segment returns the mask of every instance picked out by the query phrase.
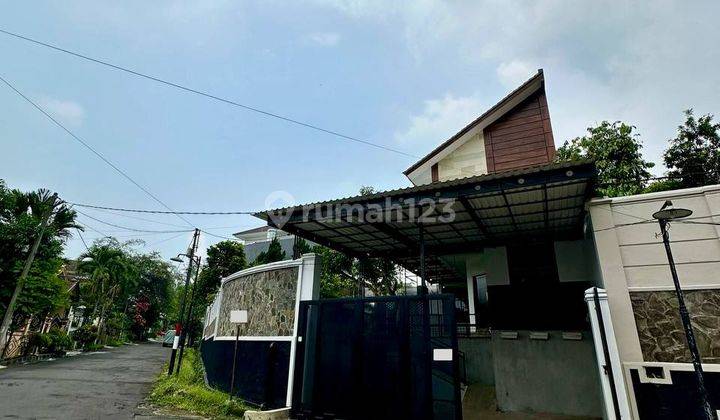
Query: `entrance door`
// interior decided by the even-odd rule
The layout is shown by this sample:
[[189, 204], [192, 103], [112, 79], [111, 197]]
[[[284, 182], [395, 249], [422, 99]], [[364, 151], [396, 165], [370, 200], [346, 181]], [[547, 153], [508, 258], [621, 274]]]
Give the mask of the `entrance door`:
[[388, 419], [461, 419], [459, 369], [453, 295], [429, 295], [322, 300], [301, 302], [298, 331], [299, 340], [296, 352], [293, 393], [293, 414], [298, 418], [305, 418]]

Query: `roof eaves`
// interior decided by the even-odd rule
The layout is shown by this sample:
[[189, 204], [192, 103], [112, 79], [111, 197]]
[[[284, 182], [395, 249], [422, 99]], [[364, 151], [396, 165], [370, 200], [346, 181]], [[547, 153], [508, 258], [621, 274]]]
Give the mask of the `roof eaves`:
[[358, 195], [325, 201], [321, 201], [252, 213], [254, 216], [266, 221], [269, 213], [283, 212], [291, 210], [296, 211], [308, 207], [346, 203], [350, 204], [360, 202], [370, 201], [381, 198], [405, 194], [436, 190], [440, 188], [466, 184], [467, 183], [477, 183], [510, 177], [533, 174], [542, 172], [575, 167], [594, 163], [593, 159], [581, 159], [538, 166], [538, 165], [489, 174], [477, 175], [449, 180], [391, 190], [383, 191], [368, 195]]

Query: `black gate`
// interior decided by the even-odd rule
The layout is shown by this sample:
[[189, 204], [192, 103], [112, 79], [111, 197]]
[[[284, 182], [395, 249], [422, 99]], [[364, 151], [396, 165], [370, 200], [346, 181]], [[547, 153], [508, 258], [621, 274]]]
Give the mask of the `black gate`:
[[444, 295], [380, 297], [307, 301], [301, 302], [298, 324], [298, 340], [295, 361], [292, 413], [296, 418], [390, 419], [461, 419], [459, 365], [454, 315], [454, 296]]

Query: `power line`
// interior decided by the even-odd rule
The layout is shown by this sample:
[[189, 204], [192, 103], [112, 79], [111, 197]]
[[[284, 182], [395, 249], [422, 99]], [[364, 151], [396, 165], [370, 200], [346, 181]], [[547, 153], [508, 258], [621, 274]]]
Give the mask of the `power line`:
[[103, 224], [121, 229], [124, 229], [130, 231], [146, 233], [184, 233], [191, 232], [191, 230], [167, 230], [163, 231], [155, 230], [146, 230], [133, 228], [115, 224], [108, 222], [102, 220], [89, 215], [79, 210], [75, 210], [80, 214], [93, 220]]
[[413, 158], [419, 158], [419, 157], [405, 152], [345, 134], [332, 130], [323, 128], [319, 126], [275, 113], [267, 111], [251, 106], [182, 85], [118, 65], [79, 53], [44, 42], [2, 29], [0, 29], [1, 33], [61, 52], [126, 73], [182, 90], [186, 92], [201, 96], [263, 115], [267, 117], [275, 118], [280, 120], [344, 139], [363, 144], [380, 149], [392, 152]]
[[193, 215], [252, 215], [256, 212], [250, 211], [238, 211], [216, 212], [203, 212], [181, 211], [170, 211], [152, 210], [136, 209], [112, 207], [100, 206], [78, 203], [68, 203], [74, 206], [96, 209], [109, 210], [123, 212], [155, 214]]
[[107, 214], [111, 214], [116, 216], [120, 216], [132, 219], [138, 220], [155, 223], [163, 225], [168, 226], [179, 228], [183, 228], [186, 227], [181, 225], [170, 223], [168, 223], [156, 220], [139, 217], [121, 213], [113, 212], [108, 210], [98, 209], [94, 210], [100, 211]]
[[215, 234], [202, 230], [200, 230], [204, 233], [210, 236], [215, 237], [221, 239], [229, 240], [233, 241], [237, 241], [237, 238], [235, 238], [219, 235]]
[[87, 244], [81, 233], [81, 230], [78, 228], [76, 228], [77, 231], [80, 238], [81, 239], [84, 246], [89, 253], [90, 249]]
[[[117, 172], [132, 183], [155, 201], [171, 212], [173, 210], [148, 190], [137, 182], [125, 172], [119, 168], [79, 137], [54, 118], [41, 107], [21, 92], [13, 85], [1, 76], [0, 75], [0, 80], [49, 119], [68, 134], [102, 160]], [[195, 226], [185, 218], [180, 215], [175, 215], [179, 218], [193, 228]]]

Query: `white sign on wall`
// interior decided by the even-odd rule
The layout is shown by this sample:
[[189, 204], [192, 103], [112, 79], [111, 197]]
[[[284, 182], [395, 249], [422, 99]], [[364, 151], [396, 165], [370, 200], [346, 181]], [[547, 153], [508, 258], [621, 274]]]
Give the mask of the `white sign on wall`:
[[433, 349], [433, 360], [436, 361], [451, 361], [453, 360], [453, 356], [452, 349]]
[[230, 314], [230, 322], [238, 324], [239, 323], [247, 323], [248, 321], [248, 314], [247, 310], [232, 310]]

